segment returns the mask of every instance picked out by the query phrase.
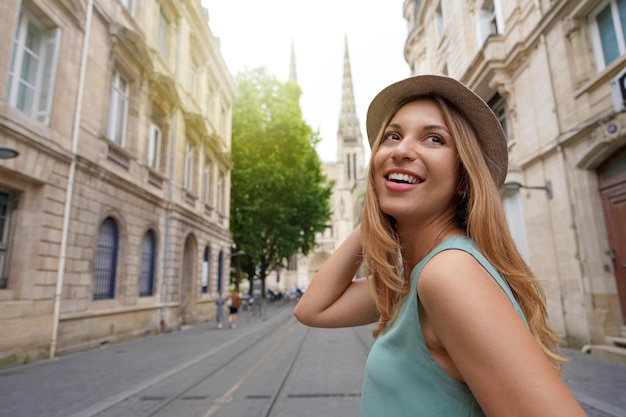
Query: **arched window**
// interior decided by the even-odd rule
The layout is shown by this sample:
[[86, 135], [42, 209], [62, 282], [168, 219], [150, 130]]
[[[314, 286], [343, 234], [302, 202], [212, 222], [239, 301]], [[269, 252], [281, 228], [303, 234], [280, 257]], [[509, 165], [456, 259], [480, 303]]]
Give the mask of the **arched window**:
[[109, 217], [104, 220], [99, 229], [94, 270], [93, 300], [114, 298], [115, 294], [115, 283], [118, 248], [118, 228], [114, 219]]
[[218, 292], [222, 292], [223, 288], [222, 278], [223, 272], [223, 251], [219, 251], [218, 262], [218, 268], [217, 275], [218, 273], [217, 280], [217, 290]]
[[144, 236], [142, 247], [141, 270], [139, 282], [139, 296], [152, 296], [154, 291], [154, 281], [156, 257], [156, 242], [153, 230], [148, 230]]
[[209, 291], [210, 281], [209, 276], [210, 278], [210, 248], [207, 246], [204, 251], [202, 267], [202, 293], [208, 293]]

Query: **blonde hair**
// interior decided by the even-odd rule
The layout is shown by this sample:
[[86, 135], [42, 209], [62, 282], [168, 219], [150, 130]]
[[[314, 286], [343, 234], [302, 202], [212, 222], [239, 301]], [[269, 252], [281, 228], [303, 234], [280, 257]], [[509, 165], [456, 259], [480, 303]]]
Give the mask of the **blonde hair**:
[[[518, 251], [508, 227], [499, 194], [474, 131], [462, 115], [453, 107], [437, 96], [429, 96], [440, 108], [456, 144], [461, 170], [460, 189], [465, 190], [465, 196], [457, 201], [455, 220], [457, 226], [464, 230], [480, 251], [508, 283], [526, 318], [530, 330], [554, 367], [560, 371], [561, 365], [565, 360], [560, 354], [558, 334], [548, 325], [544, 291], [540, 284]], [[373, 331], [374, 337], [392, 323], [396, 316], [402, 300], [409, 292], [409, 286], [402, 273], [402, 247], [395, 230], [395, 220], [380, 210], [373, 179], [375, 173], [370, 160], [366, 193], [361, 226], [363, 254], [367, 275], [371, 276], [370, 286], [380, 317], [377, 328]], [[386, 120], [372, 148], [372, 160], [378, 149], [384, 129], [398, 109], [408, 102], [417, 100], [420, 96], [398, 104]]]

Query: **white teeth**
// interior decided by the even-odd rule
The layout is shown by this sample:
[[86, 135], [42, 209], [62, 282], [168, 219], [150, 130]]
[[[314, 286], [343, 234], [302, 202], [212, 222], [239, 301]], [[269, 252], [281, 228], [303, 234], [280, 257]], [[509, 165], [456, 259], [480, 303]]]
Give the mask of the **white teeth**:
[[401, 181], [413, 184], [417, 184], [418, 180], [417, 178], [407, 174], [399, 173], [392, 173], [388, 175], [388, 179], [391, 180]]

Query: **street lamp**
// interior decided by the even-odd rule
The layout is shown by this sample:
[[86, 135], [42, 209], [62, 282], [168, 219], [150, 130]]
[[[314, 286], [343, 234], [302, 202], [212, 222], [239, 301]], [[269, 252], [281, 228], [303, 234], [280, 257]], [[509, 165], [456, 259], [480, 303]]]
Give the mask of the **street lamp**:
[[527, 186], [515, 181], [508, 182], [504, 183], [503, 188], [507, 190], [516, 191], [522, 188], [531, 189], [541, 189], [546, 191], [548, 199], [552, 199], [553, 195], [551, 181], [547, 180], [544, 186]]
[[9, 159], [17, 157], [20, 153], [15, 149], [3, 146], [0, 146], [0, 159]]

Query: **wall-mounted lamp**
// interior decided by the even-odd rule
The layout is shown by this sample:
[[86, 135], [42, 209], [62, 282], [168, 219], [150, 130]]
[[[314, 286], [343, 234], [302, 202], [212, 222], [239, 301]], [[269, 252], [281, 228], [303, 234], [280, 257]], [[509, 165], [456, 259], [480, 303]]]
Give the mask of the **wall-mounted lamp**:
[[1, 146], [0, 147], [0, 159], [9, 159], [17, 157], [20, 153], [18, 151], [12, 148]]
[[518, 182], [514, 181], [504, 183], [503, 188], [507, 190], [516, 191], [522, 188], [531, 189], [541, 189], [546, 191], [548, 199], [552, 199], [553, 195], [551, 181], [547, 180], [544, 186], [526, 186]]

